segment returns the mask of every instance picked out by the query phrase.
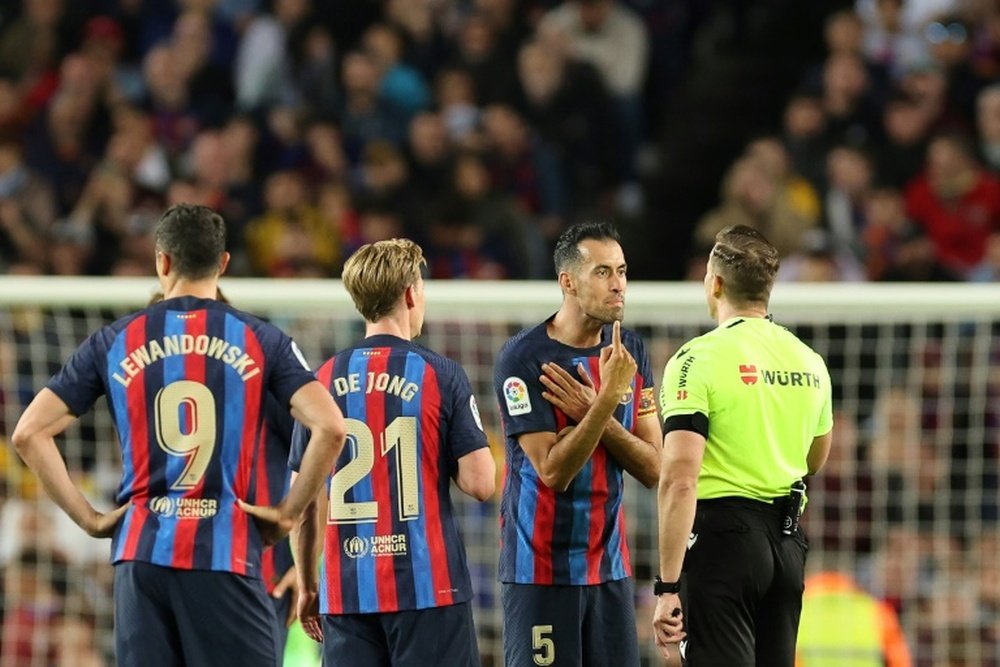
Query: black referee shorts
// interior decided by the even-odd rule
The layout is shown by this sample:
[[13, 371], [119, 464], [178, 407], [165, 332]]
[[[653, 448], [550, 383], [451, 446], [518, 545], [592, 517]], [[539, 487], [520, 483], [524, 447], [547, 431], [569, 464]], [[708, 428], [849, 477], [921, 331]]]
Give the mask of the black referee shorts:
[[791, 536], [781, 535], [782, 505], [739, 498], [722, 498], [699, 502], [684, 564], [685, 579], [681, 594], [688, 640], [680, 646], [687, 667], [794, 667], [795, 645], [801, 610], [807, 542], [799, 529]]

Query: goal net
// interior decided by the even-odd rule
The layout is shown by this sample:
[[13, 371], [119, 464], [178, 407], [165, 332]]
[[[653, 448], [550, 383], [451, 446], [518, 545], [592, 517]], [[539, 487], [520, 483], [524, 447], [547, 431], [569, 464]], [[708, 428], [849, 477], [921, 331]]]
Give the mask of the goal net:
[[[810, 568], [843, 571], [896, 609], [918, 665], [988, 665], [1000, 659], [1000, 531], [998, 527], [998, 426], [1000, 415], [1000, 289], [987, 286], [778, 285], [771, 305], [775, 321], [791, 328], [828, 360], [834, 384], [836, 425], [833, 452], [826, 469], [811, 482], [804, 526], [811, 541]], [[0, 450], [0, 567], [3, 571], [3, 625], [0, 637], [0, 665], [111, 664], [111, 578], [107, 542], [91, 540], [54, 509], [8, 446]], [[11, 277], [0, 279], [0, 416], [8, 436], [24, 406], [77, 345], [94, 329], [144, 304], [157, 286], [152, 279], [69, 279]], [[553, 283], [428, 283], [424, 345], [461, 362], [471, 378], [499, 464], [504, 460], [492, 379], [494, 355], [509, 336], [555, 312], [561, 295]], [[291, 334], [313, 366], [363, 335], [363, 326], [339, 282], [226, 280], [222, 289], [236, 306], [266, 317]], [[710, 328], [700, 284], [634, 284], [629, 287], [625, 324], [645, 337], [658, 386], [665, 361], [683, 341]], [[478, 635], [485, 665], [503, 665], [497, 571], [499, 485], [496, 499], [481, 505], [454, 491], [473, 578]], [[118, 451], [112, 425], [103, 402], [69, 431], [60, 443], [73, 475], [95, 504], [108, 507], [119, 477]], [[655, 493], [633, 481], [627, 485], [627, 523], [637, 586], [636, 603], [640, 645], [649, 664], [656, 664], [649, 629], [653, 599], [648, 588], [656, 561]]]

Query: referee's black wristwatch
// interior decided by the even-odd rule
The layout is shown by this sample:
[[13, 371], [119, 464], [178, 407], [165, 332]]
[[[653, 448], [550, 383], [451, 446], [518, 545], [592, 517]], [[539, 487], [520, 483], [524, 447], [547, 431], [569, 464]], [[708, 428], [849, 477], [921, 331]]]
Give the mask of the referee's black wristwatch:
[[680, 580], [673, 582], [663, 582], [659, 575], [656, 575], [654, 581], [654, 586], [653, 591], [655, 596], [659, 596], [663, 594], [678, 594], [681, 588]]

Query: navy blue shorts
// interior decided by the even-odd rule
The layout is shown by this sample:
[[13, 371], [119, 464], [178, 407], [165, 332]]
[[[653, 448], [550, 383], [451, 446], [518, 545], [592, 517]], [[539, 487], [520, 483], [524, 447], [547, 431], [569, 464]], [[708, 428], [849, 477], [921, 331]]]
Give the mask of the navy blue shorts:
[[279, 655], [283, 656], [288, 637], [289, 629], [287, 622], [288, 614], [291, 606], [294, 602], [291, 590], [288, 590], [284, 595], [279, 598], [269, 597], [275, 613], [275, 631], [278, 642], [278, 651]]
[[347, 664], [368, 667], [480, 667], [480, 658], [470, 602], [466, 602], [443, 607], [376, 614], [323, 615], [323, 665]]
[[635, 615], [634, 588], [631, 578], [594, 585], [567, 586], [502, 583], [501, 593], [504, 615], [504, 654], [506, 667], [634, 667], [640, 665]]
[[262, 581], [226, 572], [172, 569], [137, 561], [116, 564], [114, 588], [116, 664], [120, 667], [176, 667], [202, 665], [217, 667], [280, 667], [274, 608]]

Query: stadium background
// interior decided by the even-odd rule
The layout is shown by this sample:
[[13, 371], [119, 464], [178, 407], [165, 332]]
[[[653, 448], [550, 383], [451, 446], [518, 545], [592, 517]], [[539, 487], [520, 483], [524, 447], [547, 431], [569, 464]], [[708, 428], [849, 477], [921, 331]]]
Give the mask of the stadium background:
[[[336, 277], [343, 258], [364, 241], [405, 233], [426, 247], [432, 278], [466, 291], [453, 310], [430, 311], [427, 344], [466, 365], [488, 422], [497, 425], [490, 384], [492, 356], [507, 336], [556, 308], [554, 282], [475, 285], [468, 279], [550, 279], [549, 248], [559, 231], [580, 218], [603, 217], [619, 223], [633, 280], [699, 279], [711, 230], [736, 221], [756, 225], [782, 246], [784, 282], [849, 282], [804, 293], [782, 284], [775, 295], [798, 294], [800, 308], [777, 314], [830, 359], [838, 400], [836, 454], [814, 486], [808, 521], [815, 563], [849, 572], [899, 611], [918, 665], [994, 665], [1000, 632], [998, 493], [996, 291], [967, 282], [992, 282], [1000, 269], [1000, 103], [993, 85], [1000, 70], [1000, 11], [993, 2], [964, 0], [821, 2], [713, 0], [548, 1], [544, 0], [27, 0], [0, 3], [0, 272], [0, 397], [7, 434], [26, 402], [88, 332], [150, 295], [151, 226], [164, 206], [183, 200], [220, 209], [229, 223], [234, 275], [276, 279]], [[102, 665], [110, 661], [110, 575], [105, 545], [83, 539], [44, 501], [9, 449], [3, 449], [0, 563], [4, 573], [0, 665]], [[266, 300], [260, 282], [244, 290], [230, 280], [235, 303], [266, 313], [293, 332], [314, 364], [361, 332], [336, 282], [284, 284]], [[677, 343], [707, 326], [697, 287], [634, 284], [628, 322], [646, 336], [658, 370]], [[482, 649], [497, 656], [496, 504], [463, 505], [463, 523], [473, 565]], [[100, 409], [64, 439], [70, 466], [96, 501], [107, 500], [118, 478], [112, 429]], [[653, 496], [634, 485], [628, 498], [634, 562], [641, 592], [654, 556]], [[884, 291], [864, 281], [950, 281], [946, 291]], [[52, 274], [118, 276], [123, 282], [51, 283], [27, 278]], [[648, 612], [639, 610], [645, 649]], [[846, 296], [865, 304], [836, 309]]]

